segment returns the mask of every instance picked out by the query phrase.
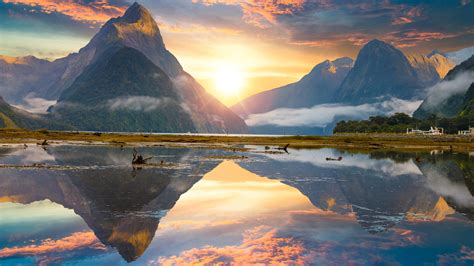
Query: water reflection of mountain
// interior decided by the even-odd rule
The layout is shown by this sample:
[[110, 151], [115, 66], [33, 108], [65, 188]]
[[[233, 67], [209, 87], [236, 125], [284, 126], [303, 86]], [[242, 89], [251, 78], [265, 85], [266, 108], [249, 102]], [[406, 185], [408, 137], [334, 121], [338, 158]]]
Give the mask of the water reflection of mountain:
[[[327, 149], [311, 151], [307, 150], [293, 151], [288, 155], [279, 155], [267, 154], [263, 160], [257, 160], [253, 162], [242, 162], [241, 166], [257, 174], [277, 179], [300, 190], [315, 206], [324, 210], [329, 210], [342, 214], [353, 212], [356, 216], [358, 223], [369, 232], [373, 233], [382, 232], [404, 220], [424, 220], [439, 221], [456, 211], [470, 215], [474, 207], [465, 203], [474, 201], [471, 193], [461, 193], [462, 197], [450, 197], [449, 192], [458, 193], [463, 190], [468, 191], [469, 182], [463, 183], [462, 180], [472, 180], [469, 164], [473, 164], [467, 155], [448, 156], [444, 155], [390, 153], [354, 154]], [[450, 190], [444, 193], [432, 182], [440, 180], [442, 184], [455, 182], [456, 186], [451, 186]], [[343, 160], [339, 162], [325, 161], [325, 157], [337, 157], [342, 156]], [[455, 169], [444, 171], [438, 170], [445, 168], [445, 162]], [[438, 173], [435, 180], [429, 173]]]
[[47, 152], [54, 157], [58, 165], [98, 165], [96, 169], [59, 171], [45, 170], [21, 170], [5, 169], [0, 172], [0, 197], [6, 198], [10, 201], [26, 204], [33, 202], [47, 199], [71, 209], [81, 216], [102, 243], [114, 247], [126, 261], [133, 261], [142, 255], [152, 240], [161, 218], [174, 206], [179, 197], [193, 186], [202, 176], [217, 164], [213, 162], [200, 162], [193, 160], [193, 152], [186, 149], [154, 149], [148, 153], [168, 161], [177, 162], [186, 162], [187, 166], [167, 169], [144, 169], [133, 172], [131, 167], [111, 167], [130, 160], [130, 153], [126, 151], [122, 153], [116, 148], [98, 148], [86, 150], [79, 149], [73, 151], [68, 147], [54, 147]]
[[438, 153], [421, 156], [417, 164], [423, 174], [427, 179], [427, 186], [433, 191], [443, 196], [449, 205], [457, 211], [466, 215], [470, 220], [474, 220], [474, 159], [467, 154]]

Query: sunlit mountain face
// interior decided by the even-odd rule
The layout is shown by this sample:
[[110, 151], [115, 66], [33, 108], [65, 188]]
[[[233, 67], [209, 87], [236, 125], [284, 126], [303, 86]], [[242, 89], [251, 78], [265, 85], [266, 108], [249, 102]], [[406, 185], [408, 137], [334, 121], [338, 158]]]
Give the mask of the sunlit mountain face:
[[[246, 264], [347, 264], [362, 265], [382, 263], [399, 264], [445, 264], [472, 265], [474, 196], [472, 159], [468, 154], [431, 152], [417, 153], [387, 152], [353, 152], [330, 149], [308, 150], [289, 150], [289, 154], [265, 153], [263, 147], [249, 146], [246, 152], [235, 152], [189, 148], [142, 147], [138, 150], [162, 166], [134, 168], [130, 165], [132, 149], [116, 147], [60, 146], [53, 145], [46, 150], [38, 147], [5, 147], [0, 149], [0, 164], [7, 166], [0, 173], [0, 264], [70, 264], [85, 265], [156, 264], [175, 265], [203, 263]], [[342, 161], [326, 161], [341, 156]], [[243, 159], [224, 160], [239, 157]]]

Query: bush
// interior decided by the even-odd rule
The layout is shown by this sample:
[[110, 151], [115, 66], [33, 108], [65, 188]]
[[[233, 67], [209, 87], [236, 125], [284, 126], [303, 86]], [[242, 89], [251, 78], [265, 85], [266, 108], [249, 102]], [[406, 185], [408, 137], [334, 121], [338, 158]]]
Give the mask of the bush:
[[41, 129], [37, 130], [37, 132], [43, 134], [48, 135], [50, 132], [49, 133], [48, 129]]

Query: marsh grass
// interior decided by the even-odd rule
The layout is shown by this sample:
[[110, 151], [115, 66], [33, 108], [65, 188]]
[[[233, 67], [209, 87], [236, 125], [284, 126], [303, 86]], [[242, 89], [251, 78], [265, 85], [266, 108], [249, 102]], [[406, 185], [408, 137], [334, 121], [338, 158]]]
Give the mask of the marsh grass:
[[155, 135], [145, 134], [141, 135], [135, 134], [131, 135], [112, 133], [98, 133], [50, 131], [41, 130], [37, 131], [32, 131], [21, 129], [0, 129], [0, 143], [35, 143], [46, 139], [50, 141], [71, 141], [89, 143], [102, 143], [119, 146], [122, 145], [132, 145], [138, 143], [152, 144], [161, 143], [171, 146], [175, 146], [188, 147], [179, 144], [199, 144], [203, 145], [207, 148], [212, 148], [241, 151], [247, 150], [240, 145], [270, 145], [276, 147], [282, 147], [289, 143], [291, 148], [296, 149], [330, 147], [339, 147], [349, 149], [371, 150], [378, 149], [396, 149], [427, 150], [432, 149], [474, 151], [474, 146], [473, 137], [467, 136], [450, 135], [432, 136], [418, 136], [414, 135], [381, 133], [373, 134], [343, 134], [331, 136], [286, 136], [282, 137], [252, 136], [215, 136], [171, 135]]

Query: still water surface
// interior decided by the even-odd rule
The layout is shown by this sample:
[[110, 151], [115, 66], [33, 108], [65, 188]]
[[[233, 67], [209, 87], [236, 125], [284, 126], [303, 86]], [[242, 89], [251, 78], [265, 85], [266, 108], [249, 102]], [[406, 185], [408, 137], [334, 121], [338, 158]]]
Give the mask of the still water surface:
[[[114, 147], [57, 145], [44, 150], [38, 147], [0, 147], [0, 165], [28, 165], [41, 164], [55, 167], [31, 168], [10, 167], [0, 170], [0, 265], [23, 265], [27, 264], [110, 265], [134, 264], [139, 265], [175, 265], [203, 263], [215, 264], [372, 265], [376, 264], [391, 265], [474, 265], [474, 159], [467, 154], [439, 153], [405, 153], [387, 152], [355, 153], [330, 149], [306, 150], [290, 150], [289, 154], [265, 154], [263, 147], [253, 147], [247, 152], [184, 148], [142, 147], [139, 152], [160, 163], [158, 167], [133, 169], [130, 163], [132, 150]], [[326, 161], [326, 157], [343, 157], [342, 161]], [[237, 160], [225, 160], [230, 157], [245, 156]]]

